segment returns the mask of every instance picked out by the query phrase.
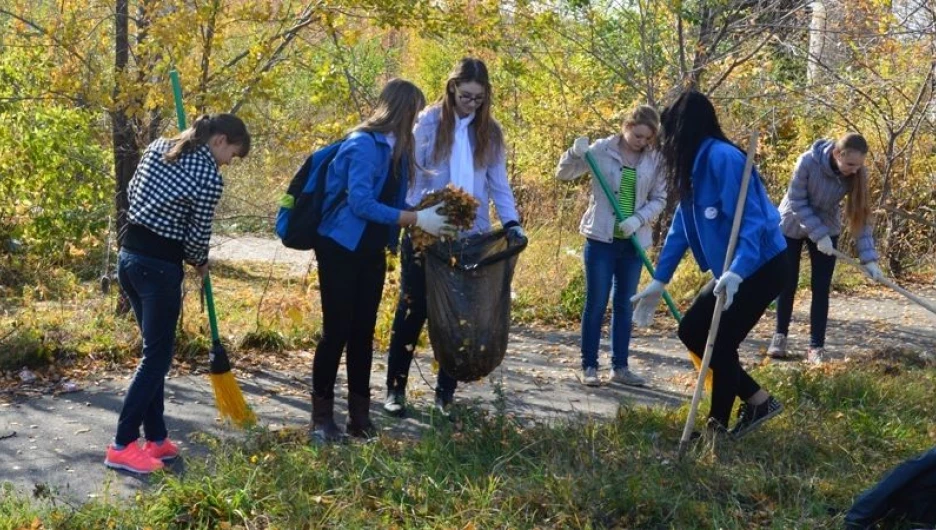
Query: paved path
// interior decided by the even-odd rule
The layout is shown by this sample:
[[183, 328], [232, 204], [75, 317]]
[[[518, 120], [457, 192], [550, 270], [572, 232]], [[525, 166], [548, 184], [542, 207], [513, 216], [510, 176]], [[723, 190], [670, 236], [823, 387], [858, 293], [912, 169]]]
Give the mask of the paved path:
[[[612, 416], [620, 403], [680, 405], [688, 401], [695, 378], [684, 349], [677, 341], [672, 320], [660, 317], [654, 329], [635, 331], [631, 363], [633, 368], [652, 380], [645, 389], [610, 385], [593, 388], [581, 386], [577, 331], [518, 327], [512, 331], [506, 362], [486, 380], [461, 386], [457, 394], [458, 402], [493, 409], [499, 394], [504, 396], [506, 411], [529, 421], [562, 421], [577, 415]], [[109, 471], [102, 466], [103, 450], [113, 434], [120, 403], [132, 370], [81, 382], [80, 392], [15, 398], [0, 402], [0, 481], [10, 481], [26, 492], [39, 484], [49, 485], [70, 499], [81, 500], [111, 494], [125, 496], [146, 485], [148, 481], [129, 474]], [[827, 344], [831, 358], [860, 357], [888, 346], [919, 352], [936, 353], [936, 317], [896, 294], [880, 290], [857, 296], [833, 295]], [[237, 374], [247, 397], [264, 425], [274, 429], [307, 426], [310, 409], [307, 388], [312, 353], [298, 350], [287, 354], [298, 372], [285, 373], [271, 369], [259, 369]], [[183, 454], [190, 458], [205, 454], [205, 446], [198, 442], [198, 433], [239, 436], [218, 423], [206, 375], [172, 374], [167, 382], [166, 413], [173, 438], [182, 441]], [[381, 415], [378, 400], [382, 395], [386, 359], [378, 354], [371, 379], [374, 417], [388, 436], [413, 436], [428, 427], [426, 414], [432, 397], [431, 355], [421, 351], [412, 372], [408, 398], [416, 416], [401, 421]], [[772, 331], [773, 314], [769, 312], [744, 346], [742, 357], [746, 364], [760, 363]], [[798, 300], [790, 337], [793, 351], [806, 350], [808, 297]], [[344, 423], [344, 368], [339, 378], [338, 416]], [[298, 253], [291, 262], [300, 272], [309, 268], [307, 253]], [[926, 289], [918, 293], [936, 300], [936, 289]], [[601, 361], [606, 367], [608, 346], [605, 341]], [[184, 472], [184, 460], [174, 466], [174, 472]], [[419, 367], [426, 376], [429, 385], [419, 376]], [[215, 259], [225, 256], [222, 252], [214, 252]]]

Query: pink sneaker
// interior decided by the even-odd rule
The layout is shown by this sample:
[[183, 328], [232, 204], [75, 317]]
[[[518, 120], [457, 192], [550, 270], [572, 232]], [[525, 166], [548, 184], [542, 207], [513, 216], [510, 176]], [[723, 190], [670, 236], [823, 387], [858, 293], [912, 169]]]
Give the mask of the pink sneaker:
[[171, 460], [175, 458], [179, 455], [179, 450], [177, 445], [167, 438], [160, 445], [152, 441], [147, 441], [143, 447], [143, 452], [155, 459], [162, 461]]
[[110, 468], [117, 469], [121, 469], [135, 473], [142, 474], [149, 474], [164, 467], [163, 462], [150, 456], [141, 448], [136, 441], [126, 446], [123, 450], [116, 450], [113, 445], [109, 445], [106, 452], [105, 465]]

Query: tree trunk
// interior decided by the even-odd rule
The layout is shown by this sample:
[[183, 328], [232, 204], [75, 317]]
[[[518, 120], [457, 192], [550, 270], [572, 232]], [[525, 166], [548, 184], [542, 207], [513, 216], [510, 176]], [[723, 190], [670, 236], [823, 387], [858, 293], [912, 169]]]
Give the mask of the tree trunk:
[[[113, 142], [115, 179], [116, 239], [118, 247], [122, 246], [128, 221], [129, 200], [127, 190], [140, 158], [139, 148], [132, 124], [126, 112], [126, 103], [121, 92], [122, 79], [127, 67], [129, 56], [129, 0], [117, 0], [116, 5], [115, 30], [115, 84], [113, 92], [115, 107], [112, 112], [112, 138]], [[129, 312], [129, 303], [118, 283], [118, 302], [116, 310], [119, 315]]]

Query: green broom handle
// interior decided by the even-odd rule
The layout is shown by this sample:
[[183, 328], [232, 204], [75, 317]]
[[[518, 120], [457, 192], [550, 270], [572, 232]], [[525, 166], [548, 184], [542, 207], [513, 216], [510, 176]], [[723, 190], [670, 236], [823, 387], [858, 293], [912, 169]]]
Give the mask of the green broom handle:
[[203, 280], [204, 289], [210, 329], [213, 343], [220, 342], [215, 308], [210, 278], [210, 274], [206, 274]]
[[181, 83], [178, 71], [174, 68], [170, 70], [169, 74], [172, 86], [179, 131], [186, 130], [186, 118], [183, 104]]
[[[602, 173], [598, 167], [590, 151], [585, 152], [585, 159], [592, 172], [593, 176], [598, 182], [613, 209], [618, 222], [624, 221], [624, 216], [619, 204], [614, 198], [613, 194]], [[645, 267], [651, 275], [651, 278], [655, 273], [654, 268], [636, 237], [632, 234], [629, 238]], [[668, 292], [664, 291], [663, 296], [664, 300], [672, 315], [678, 323], [681, 321], [681, 314], [675, 304]]]
[[[173, 68], [169, 73], [173, 91], [178, 127], [180, 131], [186, 129], [186, 117], [182, 99], [182, 92], [180, 79], [178, 71]], [[211, 334], [213, 343], [219, 342], [220, 340], [210, 278], [210, 274], [206, 274], [203, 280], [203, 284]]]

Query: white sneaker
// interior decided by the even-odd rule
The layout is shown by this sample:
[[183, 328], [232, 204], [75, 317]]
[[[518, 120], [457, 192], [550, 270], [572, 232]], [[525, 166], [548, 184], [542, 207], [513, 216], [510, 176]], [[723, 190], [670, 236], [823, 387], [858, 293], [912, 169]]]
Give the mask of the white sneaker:
[[612, 382], [619, 383], [631, 386], [642, 386], [646, 384], [646, 380], [628, 369], [627, 367], [620, 367], [618, 368], [612, 368], [610, 378]]
[[767, 350], [768, 356], [775, 359], [784, 359], [788, 358], [787, 349], [787, 336], [781, 333], [775, 333], [770, 345]]
[[600, 386], [600, 381], [597, 374], [597, 368], [593, 367], [583, 369], [583, 384], [587, 386]]
[[807, 352], [807, 362], [814, 364], [820, 364], [824, 362], [825, 353], [825, 349], [822, 347], [810, 347]]

